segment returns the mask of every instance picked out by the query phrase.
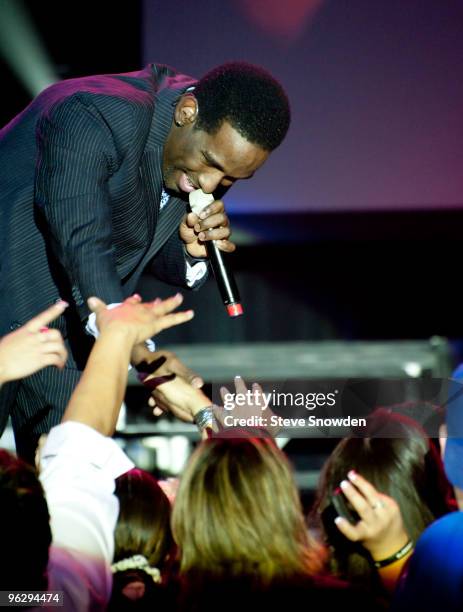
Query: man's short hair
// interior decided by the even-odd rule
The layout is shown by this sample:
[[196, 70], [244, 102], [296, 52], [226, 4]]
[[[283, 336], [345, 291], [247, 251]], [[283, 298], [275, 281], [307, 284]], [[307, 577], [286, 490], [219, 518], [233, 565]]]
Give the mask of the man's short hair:
[[269, 151], [275, 149], [284, 139], [290, 124], [290, 108], [288, 99], [282, 87], [270, 74], [260, 67], [244, 62], [231, 62], [216, 67], [201, 78], [196, 85], [194, 92], [199, 107], [196, 127], [212, 134], [218, 131], [225, 120], [247, 140]]

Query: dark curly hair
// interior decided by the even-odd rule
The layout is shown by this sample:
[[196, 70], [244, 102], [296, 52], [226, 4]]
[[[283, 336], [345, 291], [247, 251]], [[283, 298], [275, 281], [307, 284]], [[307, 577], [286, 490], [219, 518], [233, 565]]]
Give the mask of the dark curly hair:
[[288, 99], [282, 87], [270, 74], [260, 67], [244, 62], [231, 62], [216, 67], [201, 78], [196, 85], [194, 94], [198, 101], [199, 110], [196, 128], [201, 129], [211, 134], [216, 132], [226, 120], [248, 141], [270, 151], [276, 148], [283, 140], [288, 130], [290, 122], [290, 108]]

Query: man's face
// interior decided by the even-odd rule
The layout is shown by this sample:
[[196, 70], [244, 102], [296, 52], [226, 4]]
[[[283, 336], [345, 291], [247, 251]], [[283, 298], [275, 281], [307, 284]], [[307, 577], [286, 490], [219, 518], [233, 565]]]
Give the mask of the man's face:
[[[264, 163], [269, 156], [269, 152], [256, 145], [249, 142], [236, 131], [228, 122], [224, 122], [215, 134], [209, 134], [203, 130], [195, 128], [196, 114], [190, 116], [180, 115], [176, 108], [176, 118], [180, 118], [180, 125], [173, 124], [166, 141], [163, 154], [163, 177], [166, 188], [175, 192], [186, 194], [200, 187], [205, 193], [213, 193], [219, 186], [227, 187], [233, 184], [236, 180], [251, 178], [256, 170]], [[195, 99], [188, 95], [190, 103]]]

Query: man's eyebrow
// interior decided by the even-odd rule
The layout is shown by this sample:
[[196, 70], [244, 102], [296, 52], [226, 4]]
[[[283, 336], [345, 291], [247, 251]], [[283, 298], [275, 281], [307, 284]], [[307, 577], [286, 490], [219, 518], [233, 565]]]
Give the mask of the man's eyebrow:
[[203, 150], [202, 153], [207, 162], [212, 166], [222, 171], [222, 172], [226, 172], [225, 171], [222, 165], [215, 159], [213, 155], [208, 152]]
[[[207, 151], [203, 150], [201, 152], [205, 159], [208, 164], [216, 168], [225, 173], [225, 171], [223, 167], [214, 157], [214, 156]], [[253, 173], [246, 177], [242, 177], [239, 179], [233, 177], [229, 177], [233, 180], [244, 180], [252, 178], [254, 175], [254, 171]]]

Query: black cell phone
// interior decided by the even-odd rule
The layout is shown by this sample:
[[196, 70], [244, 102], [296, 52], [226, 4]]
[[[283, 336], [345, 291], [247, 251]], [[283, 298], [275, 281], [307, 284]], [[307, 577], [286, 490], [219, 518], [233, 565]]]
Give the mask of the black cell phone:
[[337, 515], [345, 519], [353, 525], [357, 524], [361, 520], [360, 517], [349, 501], [344, 494], [341, 488], [337, 487], [333, 492], [333, 494], [331, 497], [331, 503], [336, 511]]

